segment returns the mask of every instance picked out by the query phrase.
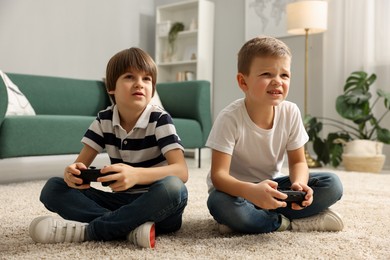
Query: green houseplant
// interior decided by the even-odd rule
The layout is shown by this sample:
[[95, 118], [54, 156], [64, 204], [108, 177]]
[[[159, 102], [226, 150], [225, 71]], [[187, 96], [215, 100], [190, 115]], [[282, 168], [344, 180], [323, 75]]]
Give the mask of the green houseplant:
[[[340, 116], [350, 122], [347, 122], [324, 117], [313, 117], [309, 116], [305, 118], [305, 124], [309, 135], [309, 139], [313, 144], [313, 149], [317, 156], [317, 161], [337, 167], [341, 163], [344, 145], [348, 141], [359, 139], [379, 141], [386, 144], [390, 144], [390, 131], [381, 125], [381, 121], [390, 111], [390, 94], [378, 89], [376, 92], [376, 96], [373, 102], [370, 101], [373, 97], [370, 91], [370, 87], [375, 81], [377, 77], [375, 73], [370, 75], [363, 71], [351, 72], [345, 83], [343, 90], [343, 94], [339, 95], [336, 100], [336, 110]], [[325, 138], [320, 138], [320, 132], [325, 124], [336, 129], [336, 132], [329, 132]], [[383, 101], [385, 111], [380, 115], [375, 115], [375, 107]]]
[[170, 56], [174, 56], [173, 55], [175, 51], [175, 44], [177, 37], [178, 33], [184, 30], [184, 24], [180, 22], [176, 22], [174, 23], [173, 23], [171, 28], [170, 29], [168, 34], [168, 38], [169, 50]]

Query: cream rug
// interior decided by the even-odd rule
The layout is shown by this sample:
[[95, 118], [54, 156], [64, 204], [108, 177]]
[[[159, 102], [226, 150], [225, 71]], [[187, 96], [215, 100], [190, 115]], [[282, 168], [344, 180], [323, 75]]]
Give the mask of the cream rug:
[[51, 214], [37, 200], [44, 181], [38, 181], [0, 185], [0, 259], [390, 259], [390, 173], [377, 174], [336, 171], [343, 181], [345, 191], [343, 199], [332, 208], [344, 216], [345, 228], [342, 232], [332, 233], [298, 233], [290, 231], [258, 235], [244, 235], [222, 236], [217, 232], [215, 223], [209, 214], [206, 205], [207, 196], [205, 178], [209, 167], [205, 165], [202, 169], [198, 169], [194, 166], [190, 166], [190, 179], [187, 185], [189, 192], [189, 202], [184, 215], [184, 221], [182, 229], [174, 235], [166, 235], [157, 237], [155, 250], [141, 249], [123, 241], [107, 242], [93, 242], [43, 245], [34, 243], [28, 235], [28, 226], [32, 219], [38, 216]]

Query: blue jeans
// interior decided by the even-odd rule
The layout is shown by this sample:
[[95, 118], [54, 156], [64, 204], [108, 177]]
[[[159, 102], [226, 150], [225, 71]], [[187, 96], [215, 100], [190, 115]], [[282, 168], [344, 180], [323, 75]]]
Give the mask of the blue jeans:
[[[311, 173], [309, 178], [308, 185], [312, 188], [314, 193], [313, 198], [313, 203], [307, 208], [300, 210], [293, 210], [289, 207], [272, 210], [266, 210], [259, 208], [250, 202], [240, 197], [235, 197], [217, 190], [213, 190], [209, 195], [207, 203], [210, 213], [218, 223], [226, 225], [238, 232], [245, 233], [267, 233], [277, 230], [281, 224], [281, 215], [283, 215], [291, 220], [294, 219], [303, 218], [315, 215], [326, 209], [342, 198], [343, 189], [342, 184], [338, 176], [332, 173]], [[284, 189], [290, 188], [291, 184], [290, 180], [288, 176], [284, 176], [273, 179], [278, 183], [278, 187]]]
[[40, 200], [48, 210], [55, 212], [65, 219], [70, 220], [88, 223], [86, 234], [88, 240], [95, 240], [104, 241], [121, 239], [125, 239], [129, 232], [147, 221], [155, 222], [156, 234], [173, 232], [180, 229], [182, 222], [182, 215], [187, 202], [188, 195], [186, 187], [182, 181], [176, 177], [169, 176], [152, 184], [148, 192], [139, 194], [135, 194], [106, 192], [92, 188], [81, 190], [68, 187], [62, 178], [56, 177], [49, 179], [43, 188], [41, 193]]

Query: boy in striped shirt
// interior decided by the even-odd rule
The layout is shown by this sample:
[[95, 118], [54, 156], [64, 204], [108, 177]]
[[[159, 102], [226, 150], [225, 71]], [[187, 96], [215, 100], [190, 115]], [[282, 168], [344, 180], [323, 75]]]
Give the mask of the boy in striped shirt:
[[[103, 241], [126, 239], [141, 247], [155, 248], [155, 234], [174, 232], [181, 228], [182, 215], [187, 202], [187, 190], [184, 184], [188, 178], [188, 169], [184, 158], [183, 149], [170, 115], [159, 107], [149, 104], [155, 92], [157, 72], [155, 63], [147, 53], [138, 48], [131, 48], [122, 51], [113, 56], [107, 65], [106, 78], [106, 88], [114, 105], [98, 113], [97, 118], [91, 125], [82, 139], [84, 146], [75, 162], [65, 168], [64, 178], [54, 177], [48, 180], [41, 193], [40, 199], [47, 209], [60, 215], [62, 218], [47, 216], [39, 217], [33, 220], [29, 229], [30, 235], [34, 241], [42, 243], [79, 242], [92, 240]], [[83, 182], [79, 175], [81, 170], [87, 169], [99, 153], [106, 150], [112, 164], [101, 169], [102, 177], [97, 178], [97, 182], [111, 182], [110, 187], [113, 192], [98, 190]], [[132, 189], [140, 185], [146, 186], [146, 192], [136, 192]]]

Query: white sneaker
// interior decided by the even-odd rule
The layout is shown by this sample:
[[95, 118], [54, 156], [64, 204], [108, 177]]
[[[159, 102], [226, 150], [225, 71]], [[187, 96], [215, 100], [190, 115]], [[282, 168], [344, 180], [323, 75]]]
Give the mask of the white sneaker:
[[73, 242], [80, 242], [85, 241], [85, 229], [88, 224], [74, 221], [65, 220], [60, 218], [56, 218], [51, 216], [42, 216], [34, 219], [31, 223], [29, 227], [29, 233], [31, 237], [35, 242], [44, 243], [50, 243]]
[[341, 231], [344, 227], [344, 225], [340, 215], [330, 209], [328, 209], [316, 215], [306, 218], [292, 220], [291, 225], [292, 231], [304, 231], [302, 232], [309, 231]]
[[141, 247], [148, 248], [154, 248], [155, 246], [155, 224], [152, 222], [146, 222], [138, 227], [132, 231], [131, 231], [127, 237], [128, 240], [134, 244]]
[[291, 228], [291, 222], [288, 218], [283, 215], [279, 215], [281, 216], [281, 223], [280, 227], [275, 231], [283, 231], [290, 230]]

